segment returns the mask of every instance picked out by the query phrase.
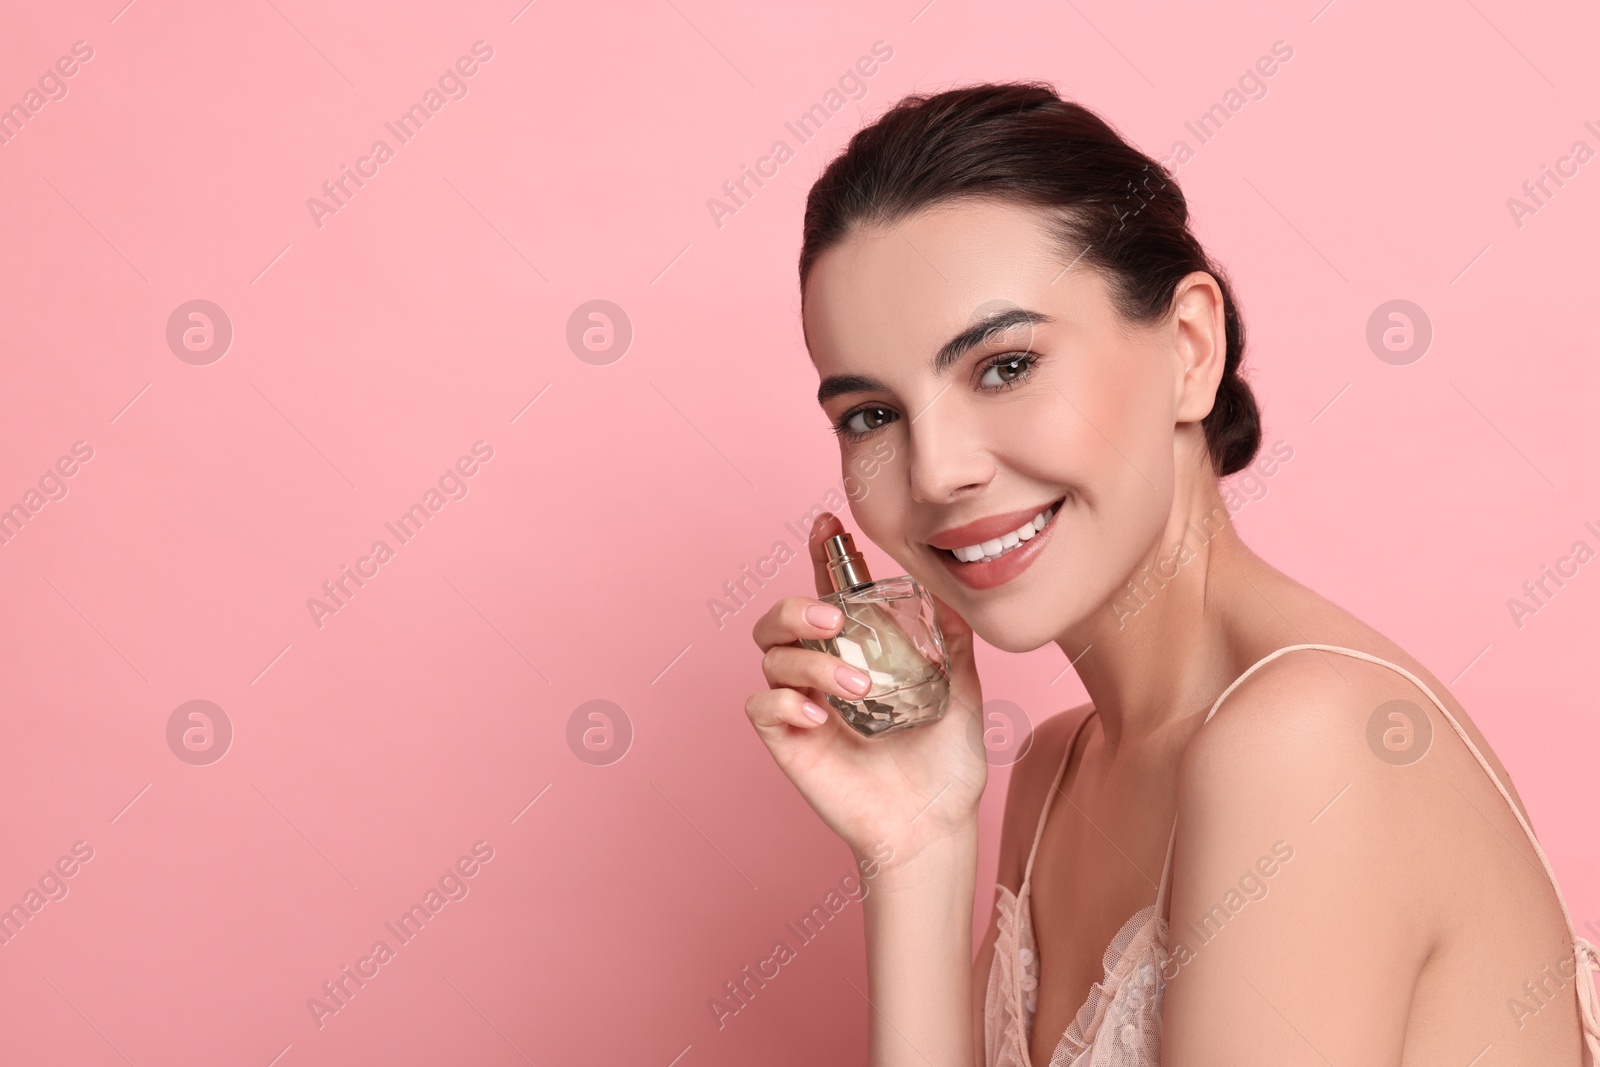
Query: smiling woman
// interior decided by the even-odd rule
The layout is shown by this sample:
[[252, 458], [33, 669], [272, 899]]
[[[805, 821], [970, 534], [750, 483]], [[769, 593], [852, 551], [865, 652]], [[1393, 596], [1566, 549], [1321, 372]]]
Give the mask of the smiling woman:
[[[1261, 559], [1232, 526], [1218, 480], [1249, 467], [1261, 447], [1260, 411], [1242, 372], [1245, 331], [1228, 278], [1192, 235], [1185, 196], [1163, 170], [1096, 115], [1039, 84], [1002, 84], [908, 97], [855, 136], [810, 190], [799, 267], [804, 335], [844, 463], [887, 442], [894, 454], [850, 511], [860, 530], [933, 595], [950, 657], [950, 711], [920, 728], [868, 740], [833, 716], [807, 717], [827, 696], [850, 700], [859, 672], [820, 648], [841, 626], [839, 610], [808, 595], [782, 598], [753, 627], [768, 688], [750, 695], [745, 711], [771, 755], [822, 820], [858, 854], [884, 841], [894, 852], [865, 908], [873, 1064], [1154, 1065], [1330, 1063], [1578, 1065], [1600, 1055], [1594, 947], [1579, 936], [1505, 769], [1449, 690], [1392, 640]], [[977, 807], [988, 778], [977, 719], [984, 700], [972, 652], [975, 636], [1012, 653], [1057, 645], [1092, 701], [1045, 720], [1011, 774], [1002, 828], [996, 910], [974, 961], [970, 909], [977, 886]], [[1508, 1018], [1503, 1006], [1550, 958], [1570, 961], [1574, 987], [1534, 1018]], [[1428, 747], [1401, 759], [1371, 746], [1368, 724], [1398, 702], [1427, 721]], [[1121, 604], [1126, 588], [1205, 522], [1208, 533], [1136, 614]], [[1288, 840], [1295, 863], [1276, 871], [1270, 896], [1235, 893], [1239, 873]], [[822, 546], [843, 524], [822, 514], [810, 535], [818, 592], [827, 592]], [[1206, 916], [1204, 950], [1171, 917]]]

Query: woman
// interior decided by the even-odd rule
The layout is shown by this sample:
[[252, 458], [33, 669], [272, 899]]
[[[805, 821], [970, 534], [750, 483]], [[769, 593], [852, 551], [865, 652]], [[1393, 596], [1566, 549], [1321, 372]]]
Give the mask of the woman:
[[[856, 698], [859, 671], [798, 643], [839, 632], [838, 609], [805, 596], [782, 599], [753, 628], [770, 688], [751, 695], [746, 712], [781, 769], [862, 861], [888, 855], [865, 902], [873, 1064], [1577, 1065], [1600, 1055], [1591, 945], [1578, 936], [1503, 766], [1441, 682], [1392, 641], [1254, 555], [1228, 522], [1217, 479], [1245, 468], [1260, 449], [1259, 412], [1240, 370], [1245, 332], [1226, 278], [1189, 233], [1186, 200], [1161, 169], [1092, 114], [1041, 85], [1013, 83], [908, 98], [856, 136], [809, 192], [800, 267], [804, 333], [846, 464], [868, 447], [891, 455], [850, 509], [861, 531], [934, 594], [951, 657], [951, 706], [935, 724], [867, 740], [821, 709], [823, 694]], [[968, 738], [982, 703], [971, 635], [1011, 652], [1057, 643], [1080, 676], [1091, 703], [1046, 719], [1011, 775], [1003, 823], [995, 916], [975, 961], [970, 958], [978, 809], [988, 763]], [[828, 592], [819, 546], [843, 526], [825, 515], [812, 535], [819, 593]]]

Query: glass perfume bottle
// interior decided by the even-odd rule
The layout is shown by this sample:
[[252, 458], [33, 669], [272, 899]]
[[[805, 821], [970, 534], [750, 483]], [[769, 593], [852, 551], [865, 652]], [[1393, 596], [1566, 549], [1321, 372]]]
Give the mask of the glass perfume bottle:
[[819, 598], [840, 608], [844, 616], [840, 634], [823, 640], [801, 639], [802, 646], [833, 655], [868, 674], [872, 688], [860, 699], [845, 699], [827, 693], [827, 699], [851, 728], [871, 738], [935, 722], [943, 715], [949, 703], [948, 658], [930, 594], [909, 575], [873, 581], [849, 533], [842, 533], [824, 543], [833, 592]]

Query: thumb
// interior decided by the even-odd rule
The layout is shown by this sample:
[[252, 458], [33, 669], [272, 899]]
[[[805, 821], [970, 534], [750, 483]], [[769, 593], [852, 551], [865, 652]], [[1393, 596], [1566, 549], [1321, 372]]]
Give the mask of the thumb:
[[935, 617], [943, 637], [949, 665], [951, 689], [951, 707], [975, 712], [981, 704], [981, 689], [975, 661], [973, 630], [964, 618], [934, 593], [927, 591], [935, 606]]
[[947, 652], [953, 662], [970, 663], [973, 658], [973, 631], [965, 619], [955, 610], [929, 590], [929, 595], [934, 602], [936, 619], [944, 638]]

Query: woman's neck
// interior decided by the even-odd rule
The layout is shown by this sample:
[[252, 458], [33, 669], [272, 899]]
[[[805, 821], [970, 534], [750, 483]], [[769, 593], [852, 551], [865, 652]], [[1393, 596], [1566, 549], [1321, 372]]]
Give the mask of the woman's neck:
[[1113, 757], [1121, 745], [1139, 743], [1186, 723], [1195, 728], [1210, 705], [1241, 668], [1238, 661], [1259, 643], [1251, 638], [1272, 608], [1262, 599], [1281, 576], [1241, 542], [1213, 482], [1194, 493], [1187, 505], [1175, 508], [1156, 546], [1104, 606], [1057, 641], [1073, 664], [1097, 712], [1107, 752]]

